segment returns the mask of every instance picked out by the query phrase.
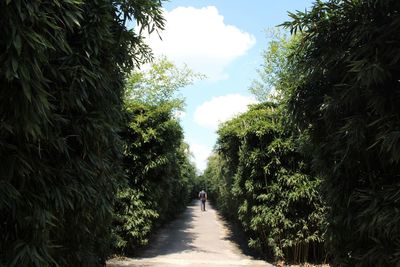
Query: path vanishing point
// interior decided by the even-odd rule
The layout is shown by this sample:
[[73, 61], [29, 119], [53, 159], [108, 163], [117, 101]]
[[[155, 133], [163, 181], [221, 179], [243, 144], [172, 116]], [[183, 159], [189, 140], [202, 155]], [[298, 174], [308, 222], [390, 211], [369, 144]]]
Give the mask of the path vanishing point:
[[206, 267], [236, 267], [243, 266], [266, 267], [273, 267], [273, 265], [260, 260], [255, 260], [248, 256], [244, 255], [236, 244], [229, 239], [230, 233], [224, 222], [213, 208], [209, 205], [206, 206], [207, 211], [204, 212], [200, 211], [200, 203], [194, 201], [180, 217], [168, 224], [157, 233], [157, 237], [152, 241], [148, 249], [146, 250], [137, 258], [113, 259], [107, 262], [107, 267], [145, 267], [149, 266], [158, 267], [177, 266]]

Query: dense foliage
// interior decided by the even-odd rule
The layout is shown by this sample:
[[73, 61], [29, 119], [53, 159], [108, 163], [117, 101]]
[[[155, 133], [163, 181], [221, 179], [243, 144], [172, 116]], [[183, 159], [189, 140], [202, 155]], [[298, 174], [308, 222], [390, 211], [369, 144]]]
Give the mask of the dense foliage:
[[210, 195], [216, 195], [217, 206], [230, 218], [237, 218], [249, 236], [249, 245], [260, 250], [265, 255], [271, 255], [278, 260], [286, 260], [295, 262], [320, 259], [323, 254], [323, 216], [324, 210], [318, 192], [320, 180], [310, 174], [310, 169], [303, 156], [296, 150], [299, 146], [298, 141], [284, 124], [284, 118], [277, 104], [267, 102], [251, 107], [249, 111], [223, 124], [218, 131], [219, 135], [216, 154], [211, 158], [204, 175], [209, 184]]
[[155, 106], [136, 103], [130, 103], [128, 113], [130, 120], [129, 126], [124, 134], [125, 146], [124, 150], [126, 171], [128, 179], [127, 184], [123, 185], [119, 191], [115, 211], [116, 215], [115, 230], [117, 237], [116, 247], [125, 252], [132, 252], [135, 247], [146, 244], [149, 236], [156, 226], [183, 210], [190, 199], [191, 188], [190, 181], [195, 175], [195, 168], [189, 160], [188, 147], [183, 141], [183, 133], [178, 121], [173, 116], [170, 107], [161, 105]]
[[127, 181], [120, 186], [115, 205], [115, 217], [113, 231], [115, 240], [114, 245], [118, 251], [126, 253], [133, 253], [138, 246], [147, 244], [149, 237], [159, 225], [172, 218], [184, 209], [191, 198], [193, 183], [196, 175], [194, 166], [190, 159], [189, 147], [183, 140], [183, 132], [176, 115], [176, 111], [183, 108], [184, 99], [179, 96], [178, 91], [181, 87], [191, 83], [196, 75], [187, 68], [179, 68], [165, 58], [161, 58], [152, 62], [148, 69], [142, 71], [138, 70], [131, 72], [127, 79], [125, 93], [126, 128], [123, 132], [124, 150], [124, 165]]
[[327, 242], [336, 266], [398, 266], [400, 262], [400, 216], [398, 205], [400, 198], [399, 189], [400, 163], [400, 116], [400, 2], [396, 0], [379, 1], [375, 0], [351, 1], [330, 0], [317, 2], [310, 12], [292, 14], [293, 21], [286, 24], [293, 32], [302, 31], [302, 39], [290, 58], [294, 68], [301, 81], [291, 96], [291, 108], [296, 124], [303, 130], [309, 132], [313, 151], [315, 167], [324, 178], [324, 195], [329, 207], [328, 221], [329, 227]]
[[0, 39], [0, 184], [0, 266], [98, 266], [104, 263], [110, 244], [110, 227], [112, 216], [112, 206], [117, 180], [123, 176], [120, 165], [121, 153], [121, 141], [117, 131], [122, 125], [122, 94], [124, 71], [149, 58], [149, 49], [143, 44], [142, 39], [124, 25], [127, 19], [138, 20], [142, 28], [161, 29], [163, 24], [160, 1], [151, 0], [137, 1], [80, 1], [76, 0], [32, 1], [0, 1], [0, 24], [2, 35]]

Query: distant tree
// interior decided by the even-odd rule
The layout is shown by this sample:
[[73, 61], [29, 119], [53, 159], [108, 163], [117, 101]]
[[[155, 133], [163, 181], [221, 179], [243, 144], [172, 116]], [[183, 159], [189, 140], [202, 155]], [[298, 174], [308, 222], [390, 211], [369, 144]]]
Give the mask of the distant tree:
[[126, 183], [120, 186], [115, 206], [114, 227], [114, 245], [117, 250], [126, 253], [132, 253], [140, 246], [147, 244], [149, 236], [157, 227], [183, 210], [191, 197], [196, 175], [194, 165], [191, 161], [189, 147], [183, 140], [183, 131], [178, 120], [175, 115], [176, 111], [184, 109], [184, 99], [179, 94], [179, 89], [192, 83], [194, 79], [201, 76], [194, 73], [186, 67], [179, 68], [163, 57], [151, 63], [148, 70], [136, 70], [130, 73], [126, 81], [124, 100], [126, 127], [123, 132], [124, 150], [124, 167], [127, 179]]
[[272, 36], [272, 40], [268, 44], [268, 48], [262, 53], [263, 61], [261, 68], [257, 69], [258, 78], [254, 79], [249, 89], [250, 92], [255, 96], [258, 101], [262, 102], [271, 101], [277, 90], [281, 91], [280, 85], [284, 82], [282, 76], [290, 73], [286, 71], [288, 64], [288, 57], [290, 45], [293, 43], [292, 38], [285, 35], [278, 29], [269, 30]]
[[192, 84], [195, 80], [204, 78], [205, 76], [194, 72], [185, 65], [182, 67], [178, 67], [164, 56], [158, 58], [150, 64], [149, 69], [137, 70], [132, 71], [128, 77], [126, 83], [125, 98], [127, 101], [131, 100], [156, 105], [169, 103], [172, 107], [172, 108], [181, 110], [184, 109], [184, 102], [185, 100], [181, 94], [179, 94], [179, 89]]
[[232, 180], [233, 173], [229, 174], [229, 169], [224, 158], [224, 156], [215, 152], [208, 158], [207, 165], [202, 178], [203, 182], [207, 185], [207, 193], [209, 198], [213, 201], [220, 212], [226, 217], [232, 220], [237, 220], [237, 208], [238, 204], [231, 190], [232, 188], [233, 178]]

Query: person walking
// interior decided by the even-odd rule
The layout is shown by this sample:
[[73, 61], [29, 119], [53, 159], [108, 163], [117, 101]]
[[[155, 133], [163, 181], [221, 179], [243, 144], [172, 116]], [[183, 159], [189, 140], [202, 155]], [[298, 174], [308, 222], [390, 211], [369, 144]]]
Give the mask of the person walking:
[[203, 190], [202, 189], [199, 193], [199, 198], [201, 202], [201, 211], [205, 211], [206, 209], [205, 210], [205, 205], [207, 198], [207, 193]]

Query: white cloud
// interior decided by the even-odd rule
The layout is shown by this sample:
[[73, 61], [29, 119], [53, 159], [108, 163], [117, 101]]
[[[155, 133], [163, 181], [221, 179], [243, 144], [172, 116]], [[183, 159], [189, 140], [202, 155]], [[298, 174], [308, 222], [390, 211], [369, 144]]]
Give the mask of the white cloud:
[[208, 158], [211, 154], [212, 149], [209, 147], [205, 145], [197, 143], [191, 142], [189, 143], [190, 149], [190, 150], [193, 154], [195, 163], [198, 170], [199, 169], [200, 171], [204, 171], [207, 165], [207, 160]]
[[225, 24], [223, 15], [219, 14], [217, 7], [212, 6], [202, 8], [198, 9], [193, 7], [178, 7], [169, 12], [164, 10], [166, 21], [165, 30], [161, 32], [162, 41], [156, 34], [149, 35], [148, 42], [155, 54], [164, 55], [178, 64], [185, 63], [192, 69], [197, 72], [207, 75], [210, 79], [216, 80], [226, 78], [228, 75], [224, 73], [224, 69], [235, 59], [244, 54], [254, 45], [256, 41], [254, 36], [241, 30], [234, 26]]
[[205, 102], [196, 108], [194, 115], [194, 119], [196, 123], [204, 127], [216, 130], [219, 124], [228, 120], [235, 116], [248, 110], [248, 105], [251, 104], [257, 103], [254, 97], [245, 96], [238, 94], [230, 94], [222, 96], [214, 97], [209, 101]]

